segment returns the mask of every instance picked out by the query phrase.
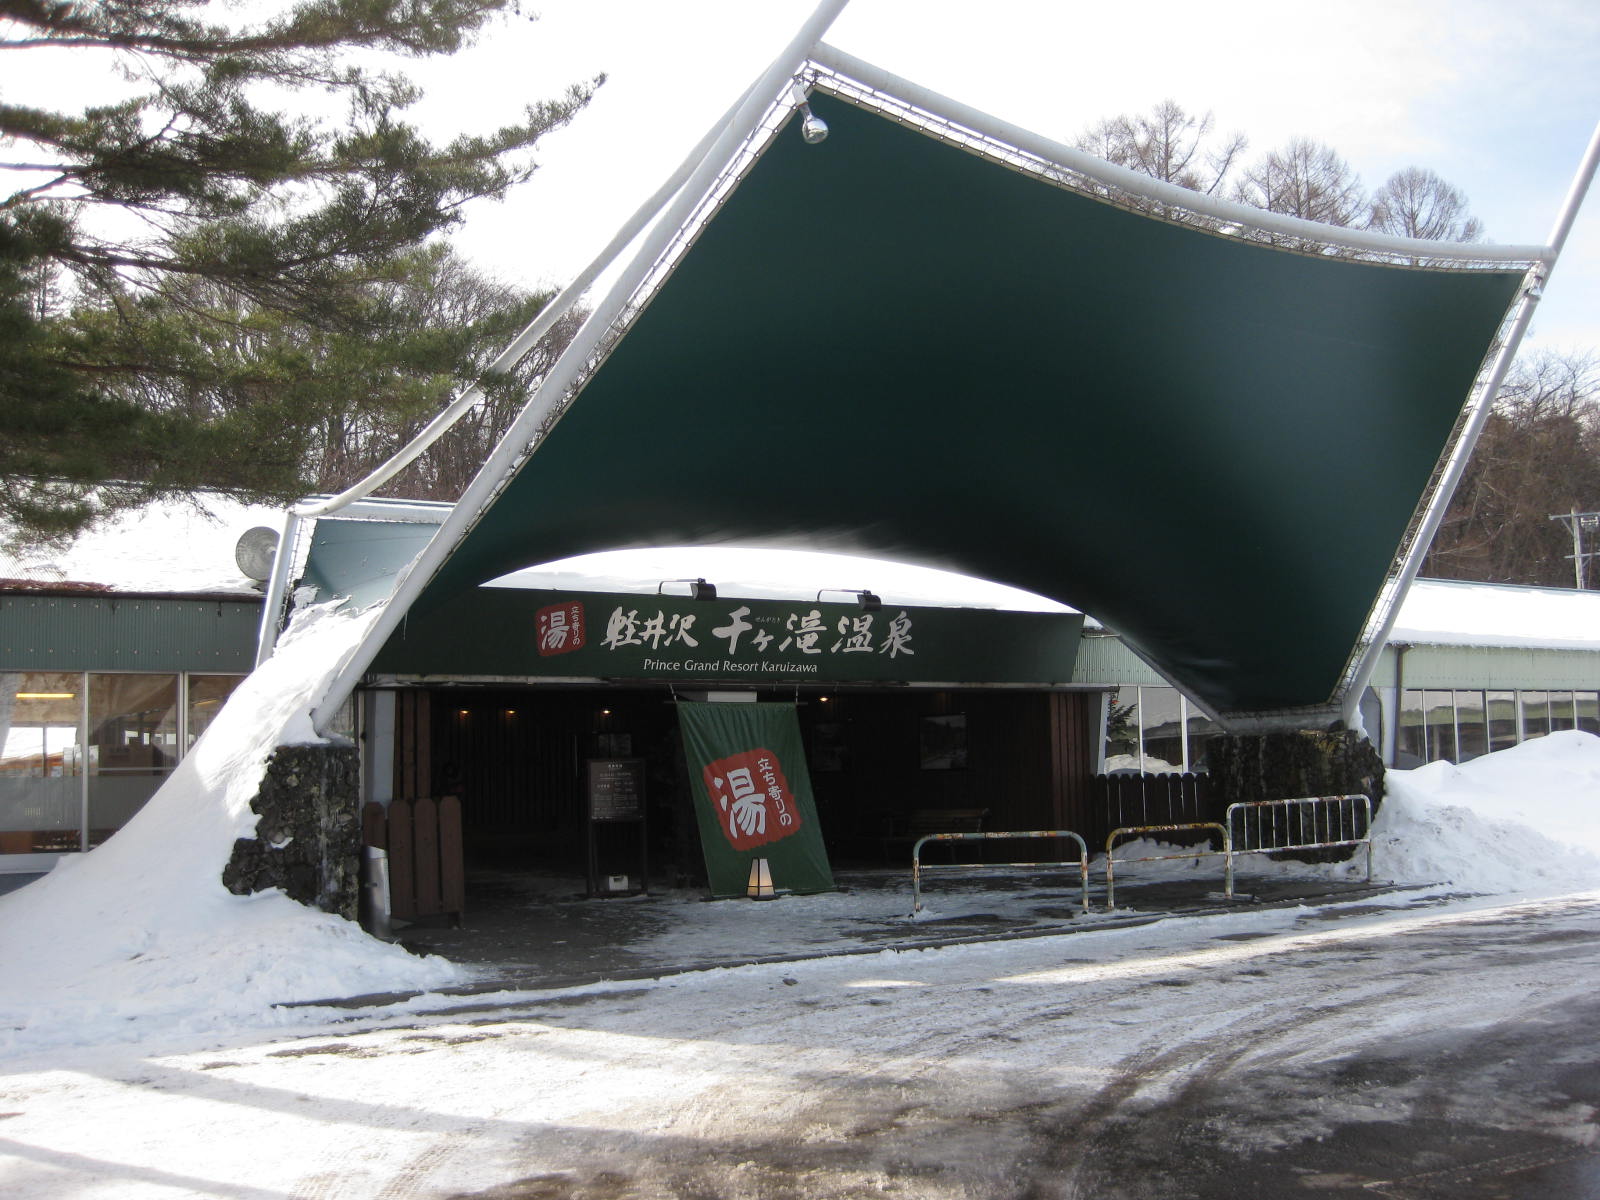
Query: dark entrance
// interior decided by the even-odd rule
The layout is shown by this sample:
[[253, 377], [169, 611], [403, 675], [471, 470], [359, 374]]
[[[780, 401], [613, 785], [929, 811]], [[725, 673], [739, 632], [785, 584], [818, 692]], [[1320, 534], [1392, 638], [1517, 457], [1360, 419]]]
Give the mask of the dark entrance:
[[[402, 692], [398, 700], [396, 794], [461, 795], [467, 867], [583, 875], [587, 860], [586, 763], [593, 758], [637, 758], [645, 761], [650, 865], [653, 886], [693, 885], [703, 870], [670, 688], [548, 686], [454, 686]], [[1089, 805], [1099, 700], [1098, 694], [1017, 689], [796, 689], [790, 686], [755, 691], [758, 700], [797, 701], [815, 797], [831, 860], [839, 867], [907, 865], [909, 818], [913, 813], [982, 811], [986, 831], [1080, 827]], [[606, 851], [618, 862], [633, 852], [625, 843]]]

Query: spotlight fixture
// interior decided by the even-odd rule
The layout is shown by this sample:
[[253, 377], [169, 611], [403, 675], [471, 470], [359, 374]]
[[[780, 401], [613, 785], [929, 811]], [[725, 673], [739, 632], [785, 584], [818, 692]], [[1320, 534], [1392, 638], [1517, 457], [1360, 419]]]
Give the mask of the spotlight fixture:
[[663, 589], [667, 583], [683, 583], [689, 586], [688, 597], [697, 601], [713, 601], [717, 599], [717, 589], [715, 585], [708, 582], [703, 578], [694, 579], [681, 579], [661, 581], [658, 585], [658, 595], [663, 593]]
[[829, 591], [853, 595], [857, 597], [860, 608], [865, 612], [876, 612], [881, 610], [882, 606], [881, 598], [869, 590], [859, 589], [823, 588], [818, 591], [816, 600], [821, 601], [822, 594]]
[[801, 135], [806, 144], [811, 145], [821, 144], [829, 135], [829, 128], [825, 121], [815, 115], [808, 104], [802, 104], [799, 109], [802, 114]]

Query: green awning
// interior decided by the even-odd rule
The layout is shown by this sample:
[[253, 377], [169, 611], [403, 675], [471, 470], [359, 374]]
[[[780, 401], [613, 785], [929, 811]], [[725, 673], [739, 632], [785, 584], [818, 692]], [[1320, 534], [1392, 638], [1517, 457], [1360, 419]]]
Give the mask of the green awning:
[[995, 162], [831, 96], [812, 101], [833, 132], [815, 147], [787, 128], [768, 147], [550, 433], [448, 559], [411, 611], [413, 623], [461, 592], [518, 567], [603, 548], [694, 543], [826, 545], [945, 567], [1029, 589], [1085, 610], [1118, 631], [1165, 674], [1219, 713], [1257, 712], [1329, 701], [1522, 275], [1518, 270], [1441, 270], [1363, 262], [1269, 247], [1127, 211]]

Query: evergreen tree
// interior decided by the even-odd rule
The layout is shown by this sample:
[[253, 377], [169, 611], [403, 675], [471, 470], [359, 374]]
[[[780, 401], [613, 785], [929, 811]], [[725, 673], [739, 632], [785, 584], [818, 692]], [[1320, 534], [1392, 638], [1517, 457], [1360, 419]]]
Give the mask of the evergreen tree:
[[[534, 171], [527, 154], [542, 134], [572, 119], [599, 80], [537, 105], [492, 132], [435, 145], [401, 117], [419, 93], [405, 78], [367, 65], [380, 56], [451, 54], [496, 16], [508, 0], [304, 0], [262, 19], [237, 19], [238, 8], [209, 0], [0, 1], [0, 50], [64, 46], [120, 64], [132, 93], [126, 100], [70, 112], [0, 101], [0, 151], [14, 188], [0, 198], [0, 409], [8, 435], [0, 443], [0, 514], [23, 539], [69, 534], [97, 513], [159, 494], [219, 486], [282, 499], [318, 482], [323, 462], [303, 456], [329, 429], [331, 380], [359, 378], [352, 405], [394, 404], [399, 427], [458, 385], [483, 355], [462, 343], [474, 334], [507, 339], [504, 320], [451, 330], [401, 315], [395, 306], [420, 294], [396, 282], [441, 270], [463, 280], [461, 264], [416, 252], [431, 236], [452, 226], [471, 199], [500, 196]], [[283, 111], [285, 100], [332, 93], [349, 107], [340, 121]], [[526, 321], [530, 301], [504, 295]]]

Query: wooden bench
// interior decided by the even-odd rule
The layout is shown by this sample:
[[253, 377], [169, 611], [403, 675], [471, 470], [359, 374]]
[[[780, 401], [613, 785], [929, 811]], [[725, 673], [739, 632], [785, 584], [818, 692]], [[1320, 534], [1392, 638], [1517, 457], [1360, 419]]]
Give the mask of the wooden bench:
[[911, 813], [886, 818], [883, 840], [885, 857], [892, 857], [895, 847], [911, 848], [921, 838], [936, 834], [982, 832], [982, 824], [989, 811], [985, 808], [914, 809]]

